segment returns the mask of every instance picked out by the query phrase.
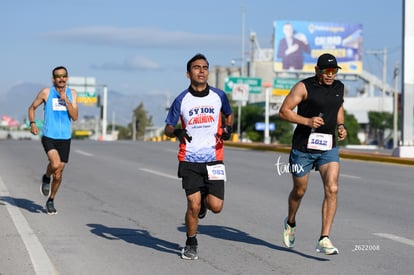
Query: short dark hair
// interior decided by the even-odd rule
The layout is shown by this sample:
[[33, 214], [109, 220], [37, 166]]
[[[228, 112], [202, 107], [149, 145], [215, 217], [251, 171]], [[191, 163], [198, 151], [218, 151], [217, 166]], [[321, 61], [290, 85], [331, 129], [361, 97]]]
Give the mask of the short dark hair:
[[52, 76], [56, 75], [55, 74], [55, 71], [63, 69], [67, 72], [65, 73], [68, 74], [68, 73], [67, 69], [63, 66], [57, 66], [59, 67], [55, 67], [52, 72]]
[[190, 59], [187, 63], [187, 72], [190, 72], [191, 70], [191, 64], [195, 61], [201, 59], [206, 61], [208, 66], [209, 64], [209, 63], [207, 59], [203, 54], [199, 53], [197, 54]]

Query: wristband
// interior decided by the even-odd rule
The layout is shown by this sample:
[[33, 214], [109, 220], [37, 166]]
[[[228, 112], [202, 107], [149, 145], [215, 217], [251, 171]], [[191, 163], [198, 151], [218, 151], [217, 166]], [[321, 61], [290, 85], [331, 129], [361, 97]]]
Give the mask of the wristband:
[[345, 125], [342, 123], [340, 124], [338, 124], [337, 127], [338, 128], [342, 126], [343, 127], [346, 129]]
[[30, 121], [30, 125], [33, 124], [35, 124], [35, 121]]

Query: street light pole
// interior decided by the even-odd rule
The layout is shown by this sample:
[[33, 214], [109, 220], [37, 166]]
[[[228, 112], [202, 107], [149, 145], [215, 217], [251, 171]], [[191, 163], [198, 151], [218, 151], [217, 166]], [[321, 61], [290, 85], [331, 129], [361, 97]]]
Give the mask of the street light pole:
[[272, 86], [272, 84], [267, 82], [263, 84], [263, 86], [265, 89], [265, 122], [264, 139], [264, 143], [266, 144], [270, 144], [269, 125], [269, 117], [270, 109], [269, 111], [270, 93], [270, 89]]
[[394, 97], [393, 124], [393, 148], [396, 148], [398, 145], [398, 77], [399, 69], [398, 64], [395, 65], [394, 74]]

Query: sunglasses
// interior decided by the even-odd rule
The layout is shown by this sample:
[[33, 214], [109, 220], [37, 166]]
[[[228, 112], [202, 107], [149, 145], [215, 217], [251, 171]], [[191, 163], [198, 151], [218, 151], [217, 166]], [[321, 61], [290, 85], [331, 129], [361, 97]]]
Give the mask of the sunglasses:
[[338, 68], [326, 68], [324, 69], [320, 69], [319, 72], [321, 74], [337, 74], [338, 70]]
[[66, 78], [69, 76], [66, 74], [61, 74], [57, 75], [54, 75], [55, 80], [56, 79], [61, 78]]

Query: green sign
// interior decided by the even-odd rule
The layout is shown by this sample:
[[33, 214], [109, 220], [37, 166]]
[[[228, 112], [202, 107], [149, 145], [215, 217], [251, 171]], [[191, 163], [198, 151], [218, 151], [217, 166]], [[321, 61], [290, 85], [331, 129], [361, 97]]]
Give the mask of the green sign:
[[277, 96], [286, 96], [294, 85], [299, 81], [299, 79], [293, 78], [275, 78], [273, 82], [273, 88], [272, 95]]
[[233, 91], [233, 88], [235, 84], [244, 84], [249, 86], [249, 93], [252, 94], [260, 94], [262, 90], [262, 80], [261, 78], [247, 77], [228, 77], [225, 82], [224, 89], [225, 92], [230, 93]]
[[71, 77], [69, 80], [68, 85], [71, 89], [72, 88], [76, 89], [77, 93], [77, 103], [83, 104], [88, 106], [95, 105], [96, 105], [97, 100], [96, 83], [96, 79], [93, 77]]
[[273, 88], [278, 89], [283, 89], [290, 90], [299, 80], [300, 79], [292, 78], [275, 78], [273, 84]]

